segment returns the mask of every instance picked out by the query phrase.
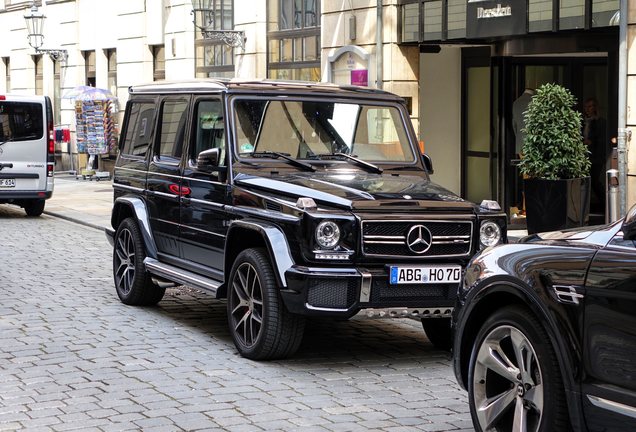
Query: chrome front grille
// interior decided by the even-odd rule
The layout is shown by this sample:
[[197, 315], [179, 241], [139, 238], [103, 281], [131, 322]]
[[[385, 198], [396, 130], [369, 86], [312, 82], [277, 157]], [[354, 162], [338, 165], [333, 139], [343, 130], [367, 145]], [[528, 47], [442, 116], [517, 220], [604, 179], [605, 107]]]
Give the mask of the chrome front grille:
[[[365, 256], [390, 257], [468, 257], [472, 249], [472, 243], [473, 221], [429, 220], [411, 220], [387, 221], [365, 220], [361, 222], [362, 236], [362, 250]], [[424, 253], [416, 253], [408, 246], [407, 237], [412, 228], [419, 226], [425, 227], [430, 235], [430, 247]]]

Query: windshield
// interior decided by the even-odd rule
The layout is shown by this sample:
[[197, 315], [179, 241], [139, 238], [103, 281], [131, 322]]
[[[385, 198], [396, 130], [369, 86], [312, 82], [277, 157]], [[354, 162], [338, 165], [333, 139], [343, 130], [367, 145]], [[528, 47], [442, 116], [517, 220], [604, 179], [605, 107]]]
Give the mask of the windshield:
[[276, 152], [285, 154], [297, 159], [317, 159], [321, 156], [338, 153], [344, 153], [367, 161], [386, 162], [414, 162], [414, 156], [398, 107], [349, 103], [336, 103], [329, 101], [297, 101], [284, 99], [239, 99], [234, 104], [237, 129], [237, 151], [241, 157], [250, 157], [251, 153], [266, 152]]

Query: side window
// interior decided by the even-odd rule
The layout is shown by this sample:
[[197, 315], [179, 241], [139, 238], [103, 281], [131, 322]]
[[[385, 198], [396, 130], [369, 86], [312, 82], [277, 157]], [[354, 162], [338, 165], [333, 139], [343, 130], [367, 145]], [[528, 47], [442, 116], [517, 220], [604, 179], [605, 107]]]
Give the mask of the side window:
[[623, 234], [624, 233], [620, 232], [618, 234], [613, 237], [609, 244], [613, 246], [617, 246], [627, 248], [635, 248], [635, 244], [633, 240], [627, 240], [623, 238]]
[[198, 154], [202, 151], [217, 147], [221, 150], [220, 161], [220, 165], [225, 165], [225, 157], [226, 153], [225, 144], [225, 134], [223, 108], [221, 101], [217, 99], [215, 100], [203, 100], [197, 103], [195, 110], [195, 117], [196, 122], [194, 130], [194, 143], [190, 155], [191, 160], [196, 160]]
[[187, 116], [188, 116], [188, 101], [184, 99], [167, 99], [162, 102], [161, 116], [159, 136], [159, 148], [157, 154], [160, 159], [180, 159], [182, 154]]
[[137, 156], [146, 156], [151, 139], [154, 126], [155, 110], [155, 104], [150, 102], [144, 102], [140, 103], [132, 102], [129, 107], [129, 114], [126, 132], [123, 145], [122, 153]]

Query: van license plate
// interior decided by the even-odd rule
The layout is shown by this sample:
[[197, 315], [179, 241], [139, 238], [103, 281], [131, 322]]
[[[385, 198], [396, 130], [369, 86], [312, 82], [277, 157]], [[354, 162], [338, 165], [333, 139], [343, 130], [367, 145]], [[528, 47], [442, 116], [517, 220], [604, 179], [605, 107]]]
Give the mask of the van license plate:
[[457, 265], [450, 265], [446, 266], [390, 266], [390, 284], [429, 284], [452, 283], [458, 283], [461, 279], [461, 266]]
[[16, 183], [14, 178], [6, 178], [4, 179], [0, 179], [0, 188], [12, 188], [16, 186]]

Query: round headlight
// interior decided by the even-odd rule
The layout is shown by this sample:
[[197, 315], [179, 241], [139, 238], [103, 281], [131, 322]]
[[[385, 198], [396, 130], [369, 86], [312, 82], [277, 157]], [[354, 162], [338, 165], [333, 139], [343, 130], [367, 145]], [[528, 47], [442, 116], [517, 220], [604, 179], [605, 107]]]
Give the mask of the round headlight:
[[338, 243], [340, 239], [340, 230], [337, 224], [331, 221], [323, 221], [317, 226], [316, 231], [316, 240], [318, 244], [321, 248], [328, 249], [333, 249]]
[[486, 221], [481, 224], [480, 231], [480, 243], [485, 247], [491, 246], [495, 245], [499, 243], [501, 239], [501, 229], [498, 224], [492, 221]]

